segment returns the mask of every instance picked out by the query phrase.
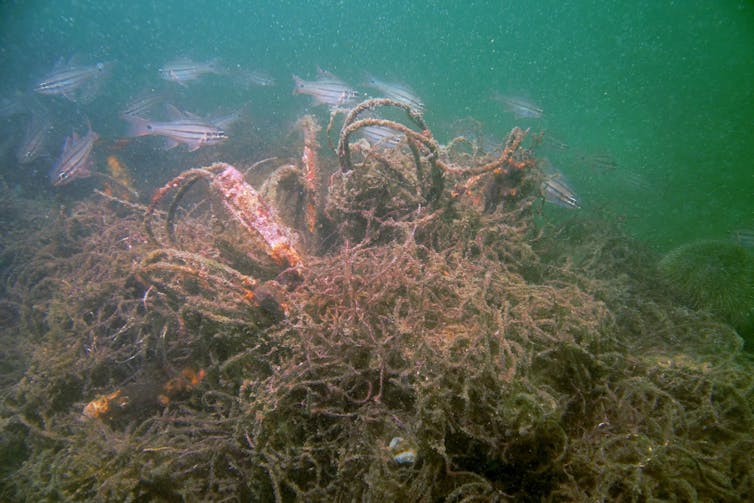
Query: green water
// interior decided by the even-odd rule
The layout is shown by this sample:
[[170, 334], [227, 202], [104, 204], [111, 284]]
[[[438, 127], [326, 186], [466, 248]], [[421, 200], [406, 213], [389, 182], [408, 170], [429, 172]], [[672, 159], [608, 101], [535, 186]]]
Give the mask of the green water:
[[[552, 162], [567, 175], [584, 202], [585, 211], [607, 211], [625, 219], [628, 231], [660, 250], [698, 238], [726, 238], [731, 230], [754, 227], [754, 3], [745, 1], [637, 1], [520, 2], [290, 1], [261, 2], [203, 1], [118, 1], [2, 1], [0, 20], [2, 43], [0, 89], [6, 96], [27, 91], [60, 58], [75, 54], [87, 61], [110, 60], [118, 64], [104, 95], [87, 110], [96, 130], [116, 138], [122, 125], [117, 118], [118, 105], [155, 80], [158, 67], [180, 55], [200, 60], [219, 57], [225, 64], [267, 69], [278, 80], [276, 89], [240, 90], [219, 78], [198, 84], [189, 98], [204, 112], [216, 106], [232, 107], [249, 100], [255, 117], [262, 124], [279, 123], [281, 131], [308, 107], [309, 99], [291, 95], [291, 72], [312, 79], [318, 64], [355, 85], [363, 81], [364, 71], [409, 83], [427, 103], [426, 119], [442, 142], [450, 138], [455, 120], [473, 116], [499, 137], [516, 124], [544, 131], [571, 146], [567, 152], [548, 152]], [[545, 115], [541, 120], [516, 120], [489, 98], [494, 91], [527, 96], [543, 107]], [[608, 154], [618, 166], [610, 170], [592, 169], [582, 159], [599, 154]], [[4, 159], [2, 177], [11, 180], [17, 167]], [[165, 180], [156, 176], [155, 187]]]

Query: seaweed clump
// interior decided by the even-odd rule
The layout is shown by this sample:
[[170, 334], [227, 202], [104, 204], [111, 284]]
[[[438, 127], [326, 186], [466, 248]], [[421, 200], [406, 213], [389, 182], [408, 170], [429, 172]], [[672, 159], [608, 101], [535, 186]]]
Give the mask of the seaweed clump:
[[750, 344], [754, 344], [754, 254], [741, 245], [732, 242], [716, 241], [700, 241], [683, 245], [671, 251], [659, 262], [659, 270], [682, 301], [694, 308], [707, 310], [720, 319], [737, 328]]
[[[408, 116], [416, 128], [359, 115], [360, 111], [387, 104], [380, 100], [346, 116], [336, 157], [305, 158], [281, 166], [261, 192], [269, 203], [295, 201], [279, 211], [279, 223], [299, 232], [300, 264], [282, 264], [261, 253], [260, 236], [241, 229], [221, 191], [213, 190], [212, 167], [186, 185], [169, 187], [147, 208], [94, 196], [58, 216], [62, 224], [4, 243], [3, 289], [8, 299], [2, 336], [18, 336], [29, 359], [4, 375], [1, 441], [6, 462], [1, 495], [6, 500], [398, 501], [605, 500], [743, 500], [753, 492], [754, 371], [733, 328], [672, 303], [651, 279], [655, 274], [632, 244], [614, 228], [578, 222], [560, 228], [538, 225], [541, 175], [521, 129], [510, 132], [497, 159], [440, 147], [419, 117]], [[390, 126], [405, 135], [400, 147], [387, 150], [349, 142], [360, 127]], [[116, 415], [88, 418], [82, 412], [92, 400], [118, 391], [135, 397]], [[160, 395], [187, 368], [203, 376], [162, 401]], [[164, 211], [159, 205], [174, 188], [177, 192]], [[210, 190], [194, 189], [201, 180], [209, 180]], [[142, 229], [142, 215], [149, 215], [149, 231]]]

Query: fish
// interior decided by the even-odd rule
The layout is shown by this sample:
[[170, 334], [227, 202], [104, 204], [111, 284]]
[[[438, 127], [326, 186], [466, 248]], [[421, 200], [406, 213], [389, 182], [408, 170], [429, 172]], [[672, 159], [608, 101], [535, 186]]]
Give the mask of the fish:
[[238, 80], [241, 84], [248, 86], [249, 84], [262, 87], [270, 87], [275, 85], [276, 81], [269, 73], [263, 70], [254, 70], [250, 71], [242, 70], [239, 75]]
[[549, 134], [544, 133], [542, 138], [543, 146], [551, 148], [557, 151], [566, 151], [570, 149], [569, 145], [563, 141]]
[[613, 178], [619, 182], [624, 189], [636, 191], [643, 193], [645, 195], [650, 194], [657, 191], [658, 186], [654, 184], [642, 174], [626, 169], [614, 172]]
[[319, 69], [317, 80], [311, 81], [304, 80], [294, 74], [293, 76], [294, 84], [293, 94], [304, 94], [312, 97], [316, 105], [322, 104], [332, 107], [337, 107], [352, 103], [359, 94], [344, 82], [332, 74], [323, 70]]
[[149, 91], [145, 91], [140, 94], [129, 102], [120, 113], [121, 117], [127, 117], [131, 116], [136, 117], [141, 117], [149, 113], [155, 106], [164, 101], [164, 98], [161, 94]]
[[19, 147], [16, 152], [17, 161], [21, 164], [27, 164], [32, 162], [40, 156], [44, 150], [47, 140], [49, 131], [52, 125], [49, 117], [45, 112], [33, 112], [27, 125], [24, 137]]
[[478, 147], [481, 152], [488, 155], [492, 155], [498, 157], [503, 153], [504, 147], [497, 136], [490, 134], [484, 134], [478, 142]]
[[581, 201], [561, 174], [556, 174], [548, 177], [541, 185], [541, 190], [546, 202], [565, 208], [572, 209], [581, 209]]
[[367, 85], [372, 88], [377, 90], [385, 97], [409, 106], [416, 114], [423, 114], [425, 106], [423, 102], [410, 87], [405, 84], [381, 81], [373, 76], [367, 74]]
[[731, 232], [731, 237], [733, 241], [744, 247], [754, 250], [754, 229], [739, 229]]
[[188, 112], [181, 112], [170, 104], [167, 109], [173, 119], [169, 122], [159, 122], [139, 117], [129, 116], [124, 118], [130, 124], [126, 135], [132, 137], [149, 136], [166, 136], [165, 148], [169, 150], [181, 144], [187, 145], [189, 151], [194, 151], [204, 146], [218, 145], [229, 138], [222, 129], [211, 122]]
[[224, 74], [225, 72], [219, 65], [219, 60], [214, 60], [197, 63], [188, 58], [179, 58], [168, 63], [159, 69], [160, 76], [165, 80], [174, 82], [182, 86], [187, 87], [187, 82], [195, 80], [206, 74]]
[[607, 153], [599, 153], [597, 154], [580, 156], [580, 161], [590, 168], [603, 171], [608, 171], [616, 169], [618, 167], [618, 163]]
[[5, 97], [0, 98], [0, 118], [6, 118], [23, 113], [24, 112], [24, 108], [20, 99], [14, 96], [13, 98]]
[[65, 65], [58, 61], [53, 70], [36, 83], [34, 91], [43, 95], [62, 96], [73, 102], [85, 104], [91, 101], [99, 91], [101, 84], [110, 73], [111, 63], [100, 62], [93, 65], [83, 66], [74, 64], [73, 59]]
[[543, 113], [543, 109], [539, 106], [528, 100], [517, 96], [503, 95], [497, 93], [493, 96], [493, 100], [497, 101], [503, 104], [508, 112], [513, 114], [516, 119], [538, 119], [542, 117]]
[[62, 152], [53, 169], [50, 175], [50, 179], [53, 186], [61, 186], [69, 183], [75, 179], [79, 178], [83, 178], [91, 176], [91, 167], [93, 163], [91, 156], [95, 142], [99, 139], [99, 135], [92, 131], [90, 124], [88, 132], [84, 137], [79, 137], [75, 130], [72, 135], [66, 138]]
[[390, 149], [397, 147], [404, 138], [405, 135], [385, 126], [374, 125], [363, 127], [360, 131], [363, 137], [367, 139], [372, 146], [379, 146]]
[[209, 118], [208, 122], [223, 130], [227, 130], [231, 128], [234, 124], [240, 121], [243, 117], [246, 108], [246, 104], [233, 111], [229, 113], [222, 115], [216, 115]]

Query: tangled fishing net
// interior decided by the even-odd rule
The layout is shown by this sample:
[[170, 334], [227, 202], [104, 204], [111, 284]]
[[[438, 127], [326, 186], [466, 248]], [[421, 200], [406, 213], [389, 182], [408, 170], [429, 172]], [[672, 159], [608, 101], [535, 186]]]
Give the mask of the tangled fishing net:
[[[542, 501], [741, 500], [753, 495], [754, 370], [734, 329], [705, 315], [674, 304], [657, 283], [648, 257], [610, 224], [580, 217], [556, 226], [542, 223], [539, 188], [543, 179], [524, 131], [516, 129], [505, 139], [500, 156], [487, 157], [462, 139], [440, 147], [421, 118], [408, 111], [408, 125], [367, 116], [364, 111], [397, 104], [374, 99], [347, 114], [332, 155], [323, 154], [315, 120], [302, 118], [304, 156], [281, 164], [255, 188], [242, 176], [249, 166], [213, 165], [184, 172], [159, 190], [148, 207], [97, 195], [56, 214], [4, 194], [3, 213], [16, 217], [3, 222], [1, 327], [3, 342], [1, 443], [3, 500], [232, 501]], [[398, 148], [382, 148], [355, 139], [361, 128], [390, 127], [403, 138]]]

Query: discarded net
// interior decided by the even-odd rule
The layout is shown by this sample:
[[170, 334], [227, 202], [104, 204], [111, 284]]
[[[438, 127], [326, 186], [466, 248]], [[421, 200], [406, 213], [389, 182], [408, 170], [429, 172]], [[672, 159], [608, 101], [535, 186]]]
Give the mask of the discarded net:
[[[380, 100], [359, 106], [345, 118], [335, 155], [317, 151], [316, 121], [302, 120], [304, 156], [285, 161], [257, 188], [236, 177], [233, 190], [259, 194], [260, 208], [274, 208], [275, 219], [249, 219], [215, 177], [229, 165], [185, 172], [164, 187], [148, 207], [95, 196], [58, 215], [55, 227], [39, 223], [44, 210], [3, 194], [3, 214], [18, 215], [3, 233], [2, 334], [4, 351], [19, 358], [2, 369], [2, 497], [6, 500], [416, 501], [587, 500], [741, 500], [753, 492], [752, 447], [754, 370], [734, 329], [673, 303], [657, 284], [649, 257], [612, 225], [584, 217], [557, 226], [541, 223], [540, 172], [523, 130], [512, 130], [495, 157], [439, 144], [419, 117], [409, 117], [408, 125], [359, 115], [390, 103]], [[405, 134], [399, 146], [387, 150], [355, 139], [359, 129], [377, 124]], [[278, 254], [260, 227], [271, 225], [290, 238]], [[85, 409], [96, 399], [107, 408]]]

